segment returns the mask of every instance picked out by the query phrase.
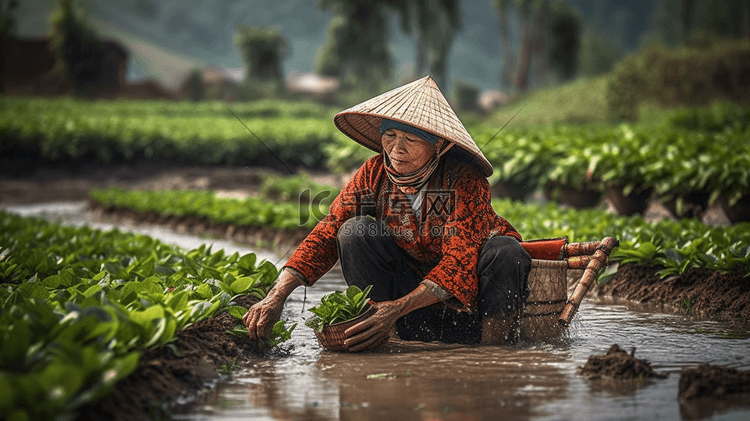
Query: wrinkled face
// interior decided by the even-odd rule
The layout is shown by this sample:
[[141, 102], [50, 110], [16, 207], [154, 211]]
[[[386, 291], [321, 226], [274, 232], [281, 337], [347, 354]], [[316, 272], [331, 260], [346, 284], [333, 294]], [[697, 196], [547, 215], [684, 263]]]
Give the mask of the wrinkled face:
[[435, 153], [436, 149], [435, 145], [413, 134], [397, 129], [389, 129], [382, 134], [381, 139], [383, 148], [391, 162], [393, 168], [400, 174], [406, 174], [415, 171], [423, 166]]

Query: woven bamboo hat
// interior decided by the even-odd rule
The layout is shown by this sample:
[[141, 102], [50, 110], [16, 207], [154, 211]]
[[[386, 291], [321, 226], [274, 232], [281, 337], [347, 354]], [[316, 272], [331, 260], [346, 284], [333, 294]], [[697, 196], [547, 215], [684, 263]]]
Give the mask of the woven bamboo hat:
[[334, 121], [337, 128], [357, 142], [378, 153], [382, 151], [380, 125], [382, 117], [408, 124], [436, 135], [454, 143], [475, 157], [478, 165], [487, 178], [493, 173], [493, 167], [483, 154], [441, 92], [431, 75], [422, 78], [384, 93], [336, 114]]

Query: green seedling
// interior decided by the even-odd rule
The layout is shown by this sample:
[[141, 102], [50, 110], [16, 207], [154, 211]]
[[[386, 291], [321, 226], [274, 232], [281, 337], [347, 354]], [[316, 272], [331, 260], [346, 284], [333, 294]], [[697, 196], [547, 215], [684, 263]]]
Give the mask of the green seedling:
[[[282, 351], [291, 352], [293, 346], [285, 347], [280, 347], [281, 344], [291, 339], [292, 333], [298, 324], [294, 323], [287, 327], [285, 321], [279, 320], [274, 325], [272, 331], [266, 339], [264, 344], [269, 348], [279, 347]], [[243, 325], [238, 325], [232, 329], [225, 331], [229, 334], [240, 337], [247, 337], [249, 333], [248, 329]]]
[[220, 372], [225, 375], [228, 375], [237, 370], [241, 367], [238, 363], [237, 365], [236, 359], [232, 359], [229, 364], [223, 364], [220, 368]]
[[256, 263], [256, 255], [225, 254], [223, 250], [214, 252], [207, 245], [188, 251], [164, 244], [147, 236], [53, 224], [38, 218], [25, 218], [0, 211], [0, 272], [3, 276], [0, 293], [0, 390], [25, 390], [0, 399], [0, 419], [68, 419], [80, 406], [102, 399], [118, 381], [135, 371], [144, 350], [165, 347], [176, 353], [174, 342], [178, 333], [195, 323], [225, 311], [238, 313], [231, 300], [238, 295], [264, 295], [276, 274], [275, 266], [267, 262]]
[[322, 297], [321, 302], [316, 306], [309, 309], [316, 316], [307, 321], [306, 325], [318, 331], [322, 331], [325, 326], [354, 319], [366, 311], [369, 307], [368, 302], [368, 297], [373, 285], [368, 286], [363, 290], [354, 285], [350, 285], [345, 291], [337, 291]]
[[695, 296], [685, 296], [681, 299], [680, 303], [680, 307], [685, 311], [685, 314], [691, 314], [693, 310], [693, 306], [696, 298]]

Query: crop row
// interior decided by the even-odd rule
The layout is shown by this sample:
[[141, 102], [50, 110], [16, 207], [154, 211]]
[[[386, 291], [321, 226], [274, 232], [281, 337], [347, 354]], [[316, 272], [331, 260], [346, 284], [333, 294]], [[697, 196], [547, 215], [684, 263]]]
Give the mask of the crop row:
[[254, 254], [226, 256], [223, 250], [213, 252], [205, 246], [187, 252], [146, 236], [123, 233], [115, 230], [105, 232], [85, 227], [65, 227], [34, 218], [24, 218], [0, 211], [0, 390], [0, 419], [17, 420], [67, 418], [79, 406], [96, 401], [105, 395], [116, 382], [130, 374], [138, 365], [142, 350], [170, 345], [180, 331], [201, 320], [226, 311], [239, 319], [245, 310], [232, 301], [238, 296], [253, 294], [262, 298], [276, 277], [276, 267], [268, 262], [257, 262]]
[[[241, 165], [254, 164], [324, 166], [336, 171], [349, 171], [374, 154], [342, 135], [331, 122], [332, 111], [312, 104], [292, 104], [268, 101], [244, 104], [118, 101], [112, 102], [86, 102], [67, 99], [55, 100], [4, 98], [0, 101], [0, 151], [5, 156], [54, 162], [127, 162], [143, 159], [219, 165]], [[701, 209], [720, 197], [729, 206], [750, 200], [750, 108], [731, 104], [719, 104], [709, 107], [680, 109], [665, 115], [661, 120], [638, 124], [604, 125], [558, 125], [506, 129], [500, 132], [495, 128], [480, 124], [470, 126], [469, 130], [496, 170], [492, 183], [501, 182], [509, 188], [519, 185], [525, 194], [538, 188], [573, 187], [595, 196], [611, 188], [626, 197], [633, 193], [656, 194], [664, 203], [672, 203], [675, 214], [687, 214], [688, 202], [696, 201]], [[237, 120], [230, 109], [243, 120]]]
[[636, 125], [624, 124], [616, 126], [589, 125], [579, 126], [563, 125], [534, 128], [511, 129], [493, 139], [494, 132], [485, 130], [475, 133], [478, 144], [485, 145], [484, 152], [497, 170], [497, 180], [513, 185], [526, 185], [532, 189], [551, 185], [570, 186], [593, 192], [602, 192], [606, 187], [619, 188], [626, 197], [633, 192], [652, 191], [664, 202], [697, 194], [703, 195], [703, 207], [722, 196], [732, 206], [750, 193], [750, 116], [750, 108], [724, 104], [708, 108], [682, 109], [667, 115], [662, 122]]
[[750, 278], [750, 223], [739, 223], [724, 227], [709, 227], [696, 219], [666, 220], [650, 222], [637, 215], [625, 217], [615, 215], [600, 209], [581, 209], [561, 208], [553, 203], [543, 204], [527, 204], [507, 199], [493, 199], [493, 206], [500, 215], [509, 220], [525, 239], [547, 238], [565, 236], [571, 241], [592, 241], [613, 236], [621, 242], [609, 257], [611, 262], [647, 264], [655, 267], [662, 278], [683, 273], [689, 269], [698, 267], [716, 270], [726, 273], [739, 273]]
[[[206, 110], [208, 106], [196, 107], [195, 112], [178, 112], [190, 104], [175, 105], [175, 111], [170, 113], [166, 103], [133, 105], [125, 102], [107, 106], [103, 103], [57, 102], [53, 100], [24, 100], [16, 98], [4, 98], [1, 105], [3, 111], [0, 115], [0, 150], [4, 155], [47, 162], [77, 163], [86, 161], [100, 163], [129, 162], [143, 159], [230, 166], [254, 164], [322, 166], [326, 162], [322, 146], [342, 134], [331, 124], [331, 120], [314, 115], [303, 117], [284, 115], [270, 117], [261, 113], [246, 112], [239, 120], [226, 109]], [[151, 107], [157, 108], [159, 112], [150, 112]]]
[[249, 102], [228, 103], [220, 101], [201, 101], [197, 102], [160, 100], [139, 101], [135, 100], [96, 100], [90, 101], [71, 98], [21, 98], [5, 97], [2, 102], [8, 107], [14, 107], [19, 103], [23, 103], [23, 107], [32, 113], [43, 113], [48, 112], [52, 109], [67, 115], [79, 113], [108, 115], [123, 118], [156, 116], [169, 117], [208, 117], [212, 116], [223, 117], [235, 115], [243, 119], [270, 118], [325, 119], [331, 120], [335, 110], [320, 105], [312, 102], [287, 102], [275, 100], [260, 100]]
[[[566, 236], [572, 241], [592, 241], [615, 235], [620, 241], [620, 245], [613, 254], [611, 259], [652, 265], [659, 268], [661, 276], [684, 273], [690, 267], [703, 267], [724, 272], [739, 272], [750, 276], [750, 246], [747, 241], [750, 236], [750, 223], [738, 223], [728, 227], [709, 227], [696, 219], [668, 220], [650, 223], [639, 216], [620, 217], [599, 209], [562, 209], [552, 203], [543, 205], [513, 201], [509, 199], [495, 199], [492, 204], [499, 214], [510, 221], [526, 239], [533, 239]], [[180, 191], [159, 192], [149, 191], [126, 191], [119, 188], [92, 193], [92, 199], [105, 205], [116, 203], [119, 207], [137, 209], [143, 203], [148, 204], [148, 211], [163, 214], [204, 216], [217, 222], [243, 226], [251, 217], [248, 202], [230, 198], [219, 198], [210, 192]], [[295, 221], [305, 221], [304, 225], [297, 223], [296, 227], [303, 226], [310, 228], [327, 214], [329, 202], [323, 202], [315, 206], [296, 208], [298, 213], [286, 203], [264, 200], [265, 209], [284, 209], [283, 224], [270, 225], [277, 228], [289, 228]], [[212, 209], [236, 209], [237, 218], [233, 220], [229, 212], [215, 212], [222, 217], [214, 220]], [[182, 206], [184, 210], [178, 210], [176, 206]]]
[[313, 227], [319, 221], [309, 217], [311, 206], [301, 206], [297, 203], [285, 202], [274, 202], [258, 197], [250, 197], [240, 200], [218, 196], [212, 191], [182, 191], [178, 190], [164, 191], [135, 190], [131, 191], [115, 187], [107, 189], [95, 189], [90, 192], [90, 199], [108, 208], [114, 207], [131, 209], [141, 212], [153, 212], [162, 215], [204, 217], [215, 224], [229, 224], [245, 226], [260, 226], [285, 230], [293, 230], [302, 226]]

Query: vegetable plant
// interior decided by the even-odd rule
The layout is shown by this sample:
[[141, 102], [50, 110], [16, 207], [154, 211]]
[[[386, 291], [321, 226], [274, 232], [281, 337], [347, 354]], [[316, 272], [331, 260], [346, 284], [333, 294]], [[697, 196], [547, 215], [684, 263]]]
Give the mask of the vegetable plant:
[[238, 296], [253, 294], [262, 298], [276, 277], [276, 267], [267, 261], [257, 262], [254, 254], [225, 254], [223, 250], [215, 251], [205, 245], [188, 251], [164, 244], [147, 236], [54, 224], [38, 218], [26, 218], [0, 211], [0, 369], [0, 390], [5, 391], [0, 403], [0, 419], [66, 419], [80, 406], [105, 396], [116, 382], [130, 374], [138, 365], [142, 351], [170, 345], [180, 332], [198, 321], [217, 315], [223, 311], [238, 312], [233, 300]]
[[312, 214], [309, 210], [298, 203], [275, 201], [260, 197], [250, 197], [240, 200], [232, 198], [219, 197], [212, 191], [176, 190], [164, 191], [130, 190], [114, 187], [107, 189], [92, 189], [89, 194], [92, 200], [106, 207], [115, 207], [131, 209], [142, 212], [154, 212], [164, 215], [205, 217], [212, 222], [238, 225], [259, 226], [285, 230], [295, 230], [301, 227], [313, 228], [319, 221], [315, 216], [323, 216], [327, 214], [329, 203], [323, 202], [319, 204], [321, 212]]
[[356, 318], [365, 312], [369, 307], [369, 301], [368, 297], [373, 285], [367, 286], [363, 291], [355, 285], [351, 285], [344, 291], [336, 291], [330, 294], [324, 296], [319, 304], [309, 309], [315, 316], [307, 321], [306, 325], [320, 332], [327, 326], [337, 323], [347, 321]]
[[[265, 345], [269, 348], [275, 348], [287, 354], [293, 350], [294, 346], [281, 346], [281, 344], [291, 339], [292, 332], [293, 332], [297, 325], [296, 323], [287, 326], [285, 320], [279, 320], [274, 325], [271, 332], [265, 341]], [[238, 325], [226, 332], [230, 334], [241, 337], [248, 337], [249, 332], [246, 326], [242, 325]], [[241, 320], [242, 315], [234, 315], [236, 319]], [[243, 310], [241, 314], [244, 314], [244, 307]]]

